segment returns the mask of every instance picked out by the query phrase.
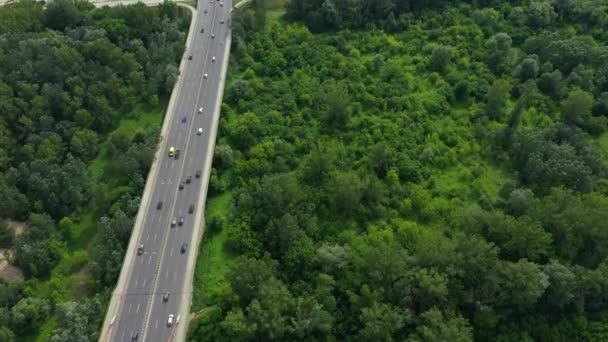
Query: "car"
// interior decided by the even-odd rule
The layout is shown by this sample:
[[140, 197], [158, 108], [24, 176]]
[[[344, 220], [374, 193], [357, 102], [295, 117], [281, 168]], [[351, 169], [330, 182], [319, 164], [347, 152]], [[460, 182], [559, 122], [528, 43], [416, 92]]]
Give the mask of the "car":
[[162, 300], [164, 302], [168, 302], [170, 294], [169, 292], [165, 292], [163, 295]]
[[204, 12], [206, 15], [208, 13], [207, 9], [205, 9]]
[[169, 157], [173, 157], [175, 153], [175, 147], [171, 146], [169, 150], [169, 154], [168, 152]]
[[195, 174], [195, 178], [200, 178], [201, 174], [201, 170], [199, 170], [201, 169], [197, 170]]
[[180, 217], [178, 223], [179, 226], [182, 226], [184, 222], [184, 217]]
[[223, 17], [220, 21], [221, 24], [224, 24], [224, 20]]
[[198, 110], [198, 114], [202, 114], [203, 110], [203, 107], [200, 107]]
[[177, 219], [174, 217], [171, 221], [171, 227], [175, 227], [177, 223]]
[[184, 182], [180, 182], [179, 186], [179, 190], [183, 190], [184, 188]]
[[211, 36], [212, 40], [215, 36], [215, 34], [212, 33]]
[[201, 28], [200, 33], [204, 33], [204, 28]]
[[176, 151], [175, 149], [175, 159], [179, 159], [180, 151], [178, 148]]
[[137, 253], [138, 255], [142, 255], [144, 252], [144, 246], [145, 245], [141, 244], [140, 245], [138, 248]]
[[189, 214], [192, 214], [194, 210], [194, 205], [192, 204], [190, 205], [188, 210]]
[[173, 325], [174, 317], [174, 315], [172, 314], [170, 314], [167, 321], [167, 326], [169, 326], [169, 327]]
[[203, 75], [204, 79], [207, 79], [208, 78], [208, 74], [206, 73]]
[[138, 339], [138, 332], [133, 332], [131, 336], [131, 340], [133, 341], [137, 341]]
[[212, 62], [215, 62], [216, 58], [214, 55], [212, 58]]
[[197, 135], [201, 135], [203, 131], [202, 128], [199, 128], [197, 132]]
[[181, 123], [184, 124], [188, 121], [187, 120], [186, 116], [183, 116], [181, 120]]
[[186, 252], [188, 245], [187, 243], [183, 243], [181, 247], [181, 252], [182, 254]]
[[186, 184], [190, 184], [191, 182], [191, 176], [187, 176], [186, 180]]
[[224, 3], [222, 2], [220, 2], [220, 7], [223, 7]]
[[157, 204], [157, 210], [163, 209], [162, 208], [163, 202], [161, 201], [160, 200]]

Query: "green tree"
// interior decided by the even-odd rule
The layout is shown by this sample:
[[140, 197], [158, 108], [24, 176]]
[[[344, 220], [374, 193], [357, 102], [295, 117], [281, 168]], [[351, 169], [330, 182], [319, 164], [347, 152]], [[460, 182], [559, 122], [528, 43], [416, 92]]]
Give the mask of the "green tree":
[[278, 264], [268, 256], [266, 256], [262, 259], [244, 258], [244, 257], [237, 259], [226, 276], [233, 289], [235, 294], [239, 296], [241, 303], [248, 304], [251, 300], [255, 298], [263, 282], [272, 277]]
[[73, 0], [57, 0], [49, 4], [44, 12], [46, 25], [57, 30], [63, 30], [66, 28], [76, 26], [81, 23], [82, 19], [81, 13], [80, 13]]
[[323, 102], [324, 108], [322, 119], [324, 123], [334, 128], [341, 128], [346, 126], [350, 120], [351, 112], [351, 99], [345, 84], [338, 82], [329, 82], [326, 88]]
[[288, 289], [283, 282], [274, 278], [268, 278], [265, 282], [260, 284], [259, 291], [247, 308], [247, 315], [249, 319], [256, 327], [256, 334], [257, 338], [271, 340], [284, 338], [288, 334], [290, 327], [290, 316], [292, 313], [294, 299]]
[[330, 204], [338, 213], [344, 217], [349, 217], [355, 213], [359, 208], [362, 199], [363, 191], [363, 184], [360, 178], [355, 174], [351, 172], [347, 173], [335, 173], [329, 181], [327, 188], [330, 198]]
[[24, 329], [34, 329], [41, 326], [48, 317], [51, 310], [51, 306], [47, 300], [33, 297], [21, 299], [11, 310], [11, 323], [14, 330], [21, 331]]
[[92, 159], [97, 155], [98, 149], [98, 138], [97, 134], [93, 131], [88, 129], [81, 129], [76, 131], [72, 137], [70, 144], [71, 146], [71, 150], [77, 155], [81, 157], [84, 161], [88, 161]]
[[536, 29], [549, 26], [553, 22], [557, 16], [555, 12], [551, 3], [547, 1], [532, 1], [528, 8], [528, 22], [529, 26]]
[[453, 56], [453, 47], [441, 45], [434, 48], [430, 57], [429, 62], [429, 68], [434, 71], [443, 72], [447, 66], [451, 63]]
[[544, 295], [544, 299], [545, 305], [551, 308], [564, 309], [569, 305], [574, 303], [576, 299], [580, 296], [577, 292], [579, 288], [579, 281], [576, 274], [567, 266], [562, 264], [556, 260], [551, 260], [549, 263], [543, 266], [543, 271], [549, 278], [550, 285]]
[[98, 338], [97, 318], [101, 311], [101, 305], [96, 297], [92, 299], [88, 299], [78, 302], [71, 301], [64, 303], [59, 306], [58, 313], [59, 319], [61, 323], [59, 328], [55, 329], [52, 334], [50, 340], [52, 342], [90, 341]]
[[591, 110], [594, 102], [593, 95], [582, 90], [577, 89], [569, 93], [567, 98], [562, 102], [562, 118], [567, 124], [576, 125], [584, 129], [588, 128], [591, 124]]
[[243, 312], [240, 308], [229, 311], [225, 318], [221, 323], [222, 330], [226, 333], [227, 338], [232, 341], [248, 341], [253, 337], [256, 330], [256, 325], [248, 321]]
[[433, 308], [420, 315], [419, 319], [420, 323], [416, 328], [414, 333], [408, 337], [408, 341], [429, 341], [445, 341], [466, 342], [473, 341], [473, 336], [472, 329], [466, 320], [459, 316], [449, 312], [445, 313], [436, 308]]
[[551, 72], [546, 72], [541, 75], [538, 82], [538, 86], [540, 90], [556, 99], [560, 99], [563, 95], [563, 87], [564, 89], [562, 73], [558, 70], [555, 70]]
[[495, 120], [500, 121], [504, 120], [506, 105], [510, 97], [511, 85], [505, 80], [500, 79], [494, 82], [488, 90], [486, 97], [486, 104], [484, 112], [489, 118]]
[[363, 308], [359, 317], [363, 328], [359, 333], [363, 340], [372, 341], [393, 341], [396, 333], [407, 323], [408, 319], [407, 315], [403, 314], [398, 308], [388, 304], [373, 302], [370, 307]]
[[486, 43], [485, 46], [488, 52], [488, 63], [491, 68], [496, 72], [500, 72], [505, 66], [509, 64], [512, 56], [512, 40], [510, 36], [506, 33], [497, 33], [490, 38]]
[[500, 278], [500, 289], [497, 295], [496, 300], [498, 305], [511, 308], [515, 310], [524, 310], [534, 306], [549, 286], [549, 277], [544, 273], [539, 265], [530, 262], [525, 259], [522, 259], [517, 262], [499, 262], [497, 271]]
[[535, 79], [539, 72], [540, 68], [538, 64], [538, 56], [534, 55], [531, 55], [524, 58], [521, 63], [517, 66], [514, 72], [514, 75], [524, 81], [531, 79]]

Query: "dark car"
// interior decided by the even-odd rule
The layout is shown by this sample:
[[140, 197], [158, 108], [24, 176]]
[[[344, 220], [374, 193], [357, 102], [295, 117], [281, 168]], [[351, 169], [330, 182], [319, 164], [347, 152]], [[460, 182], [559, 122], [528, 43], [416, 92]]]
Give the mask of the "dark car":
[[137, 253], [138, 255], [142, 255], [144, 251], [144, 246], [145, 245], [141, 244], [140, 245], [138, 248]]
[[134, 341], [138, 340], [138, 332], [133, 332], [131, 338], [132, 341]]
[[180, 182], [179, 186], [179, 190], [185, 189], [184, 188], [184, 182]]
[[186, 180], [186, 184], [192, 183], [191, 182], [191, 176], [187, 176]]
[[160, 200], [157, 204], [157, 210], [163, 209], [162, 208], [163, 202], [161, 201]]
[[194, 205], [192, 204], [190, 205], [188, 210], [189, 214], [192, 214], [194, 210]]
[[192, 60], [193, 56], [191, 55], [189, 55], [188, 59], [191, 60]]
[[179, 226], [182, 226], [184, 222], [184, 217], [180, 217], [178, 223]]
[[178, 148], [175, 152], [175, 159], [178, 159], [180, 155], [180, 151]]
[[162, 300], [163, 302], [167, 302], [169, 299], [170, 294], [169, 292], [165, 292], [163, 295]]
[[183, 118], [182, 116], [181, 123], [185, 124], [187, 120], [188, 119], [184, 116]]
[[200, 33], [204, 33], [204, 28], [201, 28]]
[[182, 254], [186, 252], [188, 245], [187, 243], [183, 243], [181, 247], [181, 252]]
[[197, 178], [200, 178], [201, 174], [201, 170], [197, 170], [195, 174], [196, 179]]

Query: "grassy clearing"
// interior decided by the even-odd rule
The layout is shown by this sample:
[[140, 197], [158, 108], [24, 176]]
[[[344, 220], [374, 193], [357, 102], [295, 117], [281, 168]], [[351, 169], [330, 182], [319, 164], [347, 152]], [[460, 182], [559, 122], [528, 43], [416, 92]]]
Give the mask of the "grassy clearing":
[[133, 138], [138, 129], [144, 129], [153, 126], [160, 127], [163, 119], [165, 110], [167, 103], [162, 102], [155, 106], [143, 103], [138, 104], [131, 113], [127, 114], [125, 119], [121, 120], [119, 125], [113, 132], [109, 134], [107, 139], [100, 144], [100, 152], [95, 159], [92, 160], [88, 167], [88, 169], [94, 179], [98, 179], [103, 174], [103, 170], [110, 161], [108, 152], [109, 138], [110, 135], [115, 132], [120, 132], [126, 134], [128, 137]]
[[472, 204], [482, 199], [487, 203], [492, 203], [497, 200], [499, 190], [508, 178], [507, 174], [502, 170], [489, 164], [480, 162], [477, 167], [473, 169], [463, 166], [454, 167], [437, 174], [434, 178], [434, 192], [441, 198], [449, 200], [455, 200], [463, 205]]
[[[192, 310], [194, 312], [198, 311], [205, 307], [213, 304], [215, 296], [225, 290], [228, 286], [224, 278], [231, 262], [232, 256], [227, 253], [224, 248], [224, 242], [227, 236], [227, 230], [223, 229], [209, 237], [204, 237], [198, 256], [194, 278], [194, 292]], [[214, 197], [208, 201], [207, 206], [206, 215], [207, 219], [214, 216], [226, 217], [229, 210], [232, 194], [228, 192]]]

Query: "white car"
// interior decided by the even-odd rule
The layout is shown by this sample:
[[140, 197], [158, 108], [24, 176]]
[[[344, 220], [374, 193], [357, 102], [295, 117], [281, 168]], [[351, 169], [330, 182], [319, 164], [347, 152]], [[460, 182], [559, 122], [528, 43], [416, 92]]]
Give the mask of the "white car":
[[215, 62], [216, 58], [214, 55], [212, 58], [212, 62]]
[[207, 79], [208, 78], [208, 74], [206, 73], [203, 75], [204, 79]]
[[203, 109], [201, 106], [198, 110], [198, 114], [202, 114], [203, 110]]
[[203, 129], [202, 128], [198, 128], [197, 135], [201, 135], [203, 131]]
[[174, 315], [172, 314], [170, 314], [167, 321], [167, 326], [169, 326], [169, 327], [173, 325], [174, 317]]

